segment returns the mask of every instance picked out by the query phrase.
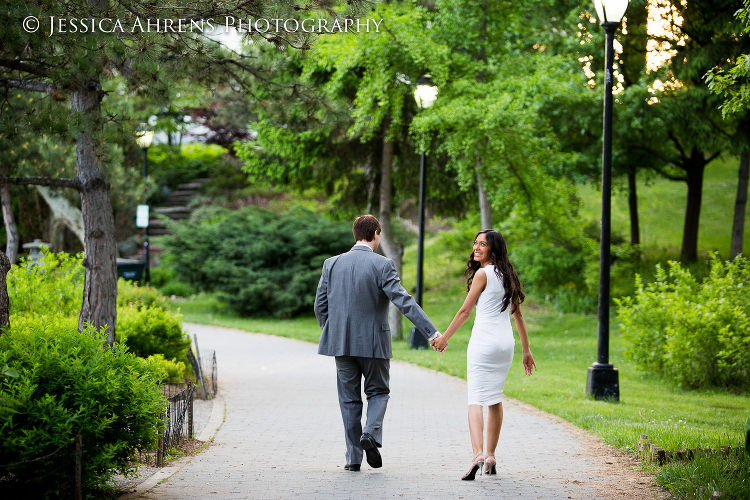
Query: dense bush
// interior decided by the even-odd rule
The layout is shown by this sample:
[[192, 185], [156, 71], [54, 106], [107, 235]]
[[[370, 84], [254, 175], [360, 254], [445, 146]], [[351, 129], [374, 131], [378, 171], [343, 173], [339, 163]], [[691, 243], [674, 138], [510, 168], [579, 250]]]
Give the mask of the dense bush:
[[236, 211], [218, 211], [215, 215], [200, 222], [187, 222], [174, 227], [174, 234], [165, 238], [167, 257], [182, 278], [200, 290], [217, 292], [222, 300], [239, 313], [247, 315], [270, 315], [285, 317], [311, 312], [323, 262], [328, 257], [347, 251], [353, 244], [350, 222], [331, 222], [304, 208], [294, 208], [281, 215], [256, 207], [249, 207]]
[[[45, 250], [39, 266], [25, 267], [25, 265], [14, 266], [8, 276], [8, 288], [11, 307], [11, 325], [21, 318], [41, 325], [49, 321], [59, 326], [77, 325], [82, 296], [84, 271], [81, 263], [82, 255], [72, 256], [63, 253], [55, 254]], [[156, 354], [161, 354], [168, 359], [183, 358], [191, 339], [183, 332], [181, 315], [167, 311], [168, 300], [153, 287], [145, 287], [120, 279], [118, 283], [118, 308], [117, 341], [123, 342], [139, 356], [146, 357]]]
[[156, 288], [149, 286], [140, 286], [132, 282], [119, 278], [118, 284], [117, 307], [159, 307], [165, 310], [168, 306], [168, 301]]
[[77, 317], [81, 308], [84, 274], [84, 269], [81, 263], [82, 255], [73, 256], [65, 253], [56, 254], [44, 249], [43, 258], [38, 261], [39, 265], [27, 267], [23, 259], [19, 265], [12, 266], [7, 278], [7, 284], [11, 307], [11, 313], [24, 315], [31, 314], [48, 314], [53, 313]]
[[181, 315], [164, 310], [158, 307], [123, 307], [118, 309], [118, 341], [123, 343], [135, 354], [142, 357], [148, 357], [155, 354], [162, 354], [166, 359], [184, 358], [186, 349], [191, 345], [190, 339], [183, 330]]
[[7, 365], [18, 373], [17, 377], [7, 376], [0, 378], [0, 395], [6, 407], [0, 411], [0, 464], [14, 464], [0, 470], [0, 476], [12, 474], [16, 481], [24, 483], [21, 490], [13, 495], [72, 498], [74, 485], [74, 439], [76, 434], [82, 434], [83, 450], [83, 484], [90, 497], [92, 490], [103, 487], [112, 473], [127, 473], [140, 451], [154, 449], [164, 403], [157, 383], [167, 375], [160, 370], [158, 361], [140, 359], [118, 343], [105, 349], [103, 337], [97, 337], [93, 331], [78, 331], [75, 319], [60, 317], [51, 321], [43, 321], [38, 316], [28, 318], [18, 317], [9, 330], [0, 337], [0, 367]]
[[189, 371], [187, 364], [181, 361], [166, 359], [163, 354], [155, 354], [146, 358], [147, 365], [156, 373], [161, 374], [160, 383], [175, 382], [182, 382], [186, 377], [195, 378], [191, 368]]
[[596, 309], [596, 295], [585, 281], [586, 255], [582, 248], [575, 246], [566, 246], [549, 241], [526, 240], [515, 245], [510, 249], [510, 256], [528, 293], [548, 301], [557, 309], [564, 312], [590, 312]]
[[167, 297], [175, 296], [178, 297], [188, 297], [195, 294], [195, 290], [190, 284], [179, 281], [180, 277], [177, 273], [168, 263], [164, 262], [159, 266], [151, 269], [151, 285], [157, 288], [160, 293]]
[[649, 371], [660, 373], [684, 387], [695, 388], [706, 386], [731, 387], [750, 390], [750, 267], [747, 260], [741, 256], [725, 263], [714, 256], [709, 276], [701, 283], [677, 262], [670, 262], [668, 272], [657, 265], [655, 282], [644, 285], [637, 276], [635, 296], [618, 300], [618, 313], [623, 331], [628, 343], [627, 355]]

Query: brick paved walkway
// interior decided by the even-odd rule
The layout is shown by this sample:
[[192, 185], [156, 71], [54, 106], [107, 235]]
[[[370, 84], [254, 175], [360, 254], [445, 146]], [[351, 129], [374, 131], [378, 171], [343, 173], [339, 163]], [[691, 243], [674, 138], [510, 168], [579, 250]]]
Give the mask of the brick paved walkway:
[[360, 473], [345, 472], [343, 429], [337, 401], [334, 359], [317, 355], [316, 344], [207, 326], [188, 325], [191, 334], [196, 332], [202, 349], [216, 349], [221, 392], [226, 402], [226, 419], [212, 445], [176, 474], [141, 497], [148, 499], [252, 499], [409, 498], [413, 499], [502, 498], [613, 498], [603, 488], [617, 487], [628, 491], [622, 498], [650, 498], [642, 478], [629, 478], [631, 485], [611, 476], [612, 465], [601, 456], [589, 452], [591, 440], [586, 434], [531, 407], [509, 400], [504, 403], [505, 419], [498, 449], [498, 475], [478, 477], [473, 483], [459, 480], [471, 459], [466, 410], [466, 384], [462, 380], [399, 362], [391, 362], [391, 396], [384, 426], [383, 469], [372, 469], [364, 463]]

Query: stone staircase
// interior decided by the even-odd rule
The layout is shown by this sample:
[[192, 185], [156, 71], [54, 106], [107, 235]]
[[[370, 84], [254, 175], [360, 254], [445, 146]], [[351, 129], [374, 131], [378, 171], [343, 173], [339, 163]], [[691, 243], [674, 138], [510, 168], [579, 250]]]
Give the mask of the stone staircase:
[[[197, 179], [193, 182], [179, 185], [176, 190], [172, 191], [168, 198], [161, 206], [153, 207], [151, 213], [165, 216], [175, 221], [188, 219], [194, 210], [190, 205], [191, 201], [199, 194], [201, 186], [211, 179]], [[158, 218], [153, 217], [149, 221], [149, 236], [158, 236], [172, 233], [167, 229], [165, 222]]]

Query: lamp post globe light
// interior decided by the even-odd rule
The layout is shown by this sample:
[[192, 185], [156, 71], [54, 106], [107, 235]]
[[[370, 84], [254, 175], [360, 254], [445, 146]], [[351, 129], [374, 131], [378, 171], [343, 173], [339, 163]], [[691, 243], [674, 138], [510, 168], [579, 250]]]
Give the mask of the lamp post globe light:
[[630, 0], [594, 0], [595, 9], [606, 34], [604, 105], [603, 120], [602, 183], [601, 233], [600, 240], [600, 266], [598, 308], [598, 342], [597, 361], [588, 369], [586, 387], [587, 395], [592, 396], [596, 399], [605, 399], [619, 401], [619, 373], [609, 361], [609, 340], [610, 274], [611, 198], [611, 164], [613, 88], [614, 35], [621, 22]]
[[[425, 149], [423, 143], [421, 147], [420, 170], [419, 199], [419, 223], [416, 286], [415, 300], [422, 307], [424, 247], [425, 215], [426, 178], [425, 157]], [[433, 105], [437, 97], [438, 89], [432, 82], [430, 75], [423, 75], [417, 82], [417, 86], [414, 92], [415, 100], [420, 111]], [[411, 348], [428, 347], [427, 343], [423, 336], [417, 332], [415, 328], [411, 329], [409, 341]]]
[[[143, 179], [145, 180], [148, 174], [147, 157], [147, 151], [152, 143], [154, 135], [154, 131], [149, 129], [146, 124], [142, 124], [136, 132], [136, 142], [143, 152]], [[148, 232], [148, 221], [146, 221], [146, 225], [144, 227], [144, 254], [145, 262], [144, 277], [146, 285], [150, 283], [150, 268]]]

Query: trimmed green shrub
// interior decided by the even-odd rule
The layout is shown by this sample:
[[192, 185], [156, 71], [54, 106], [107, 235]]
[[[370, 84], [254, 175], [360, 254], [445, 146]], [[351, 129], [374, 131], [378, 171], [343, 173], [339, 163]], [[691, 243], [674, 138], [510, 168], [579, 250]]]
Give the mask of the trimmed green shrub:
[[332, 222], [306, 209], [297, 207], [281, 215], [256, 207], [248, 207], [235, 211], [218, 211], [216, 215], [197, 223], [187, 222], [173, 226], [174, 234], [163, 238], [170, 265], [190, 284], [203, 291], [215, 291], [221, 300], [242, 315], [273, 315], [277, 317], [288, 317], [311, 312], [323, 262], [326, 258], [349, 250], [353, 244], [350, 222]]
[[152, 307], [159, 307], [163, 309], [168, 309], [168, 300], [155, 288], [151, 286], [140, 286], [137, 284], [120, 278], [118, 281], [118, 287], [117, 304], [118, 308], [123, 307], [139, 307], [143, 306]]
[[0, 464], [11, 466], [0, 469], [0, 476], [12, 474], [24, 495], [52, 498], [71, 498], [74, 491], [74, 438], [79, 432], [82, 436], [83, 485], [90, 498], [93, 491], [102, 488], [113, 473], [132, 473], [131, 465], [141, 451], [154, 449], [165, 403], [157, 385], [166, 375], [156, 363], [138, 358], [119, 343], [105, 349], [104, 340], [92, 331], [78, 331], [75, 325], [63, 325], [67, 319], [46, 322], [18, 317], [9, 330], [0, 337], [0, 364], [16, 370], [18, 377], [0, 377], [0, 396], [7, 407], [0, 410]]
[[[23, 265], [13, 266], [8, 275], [8, 286], [11, 308], [11, 326], [23, 317], [25, 324], [43, 328], [48, 322], [58, 328], [77, 328], [83, 285], [84, 270], [81, 263], [82, 255], [73, 256], [63, 253], [55, 254], [45, 250], [39, 266], [27, 268]], [[118, 306], [117, 341], [126, 344], [137, 356], [145, 357], [160, 353], [169, 359], [182, 358], [190, 344], [190, 338], [183, 332], [181, 315], [168, 311], [168, 301], [156, 288], [136, 284], [120, 279], [118, 283]]]
[[22, 259], [19, 265], [14, 265], [8, 273], [7, 284], [11, 307], [11, 313], [24, 315], [31, 314], [48, 314], [53, 313], [77, 317], [80, 311], [82, 298], [84, 275], [84, 269], [81, 264], [82, 253], [74, 256], [64, 253], [53, 253], [43, 248], [43, 258], [38, 261], [39, 265], [27, 267], [26, 261]]
[[627, 355], [649, 371], [660, 373], [683, 387], [696, 388], [704, 386], [731, 387], [746, 390], [750, 389], [750, 267], [747, 260], [741, 256], [724, 263], [714, 255], [709, 276], [701, 283], [677, 262], [670, 262], [668, 272], [657, 265], [655, 282], [644, 285], [637, 275], [635, 295], [617, 301], [621, 327], [628, 343]]
[[145, 359], [154, 372], [163, 373], [163, 377], [160, 382], [161, 383], [183, 379], [189, 375], [192, 375], [192, 371], [189, 372], [187, 366], [184, 362], [180, 361], [165, 359], [163, 354], [154, 354]]
[[147, 307], [123, 307], [118, 309], [118, 341], [124, 343], [132, 352], [141, 357], [148, 357], [159, 353], [168, 359], [181, 358], [185, 357], [186, 350], [191, 344], [189, 336], [183, 331], [181, 314], [163, 310], [158, 307]]

